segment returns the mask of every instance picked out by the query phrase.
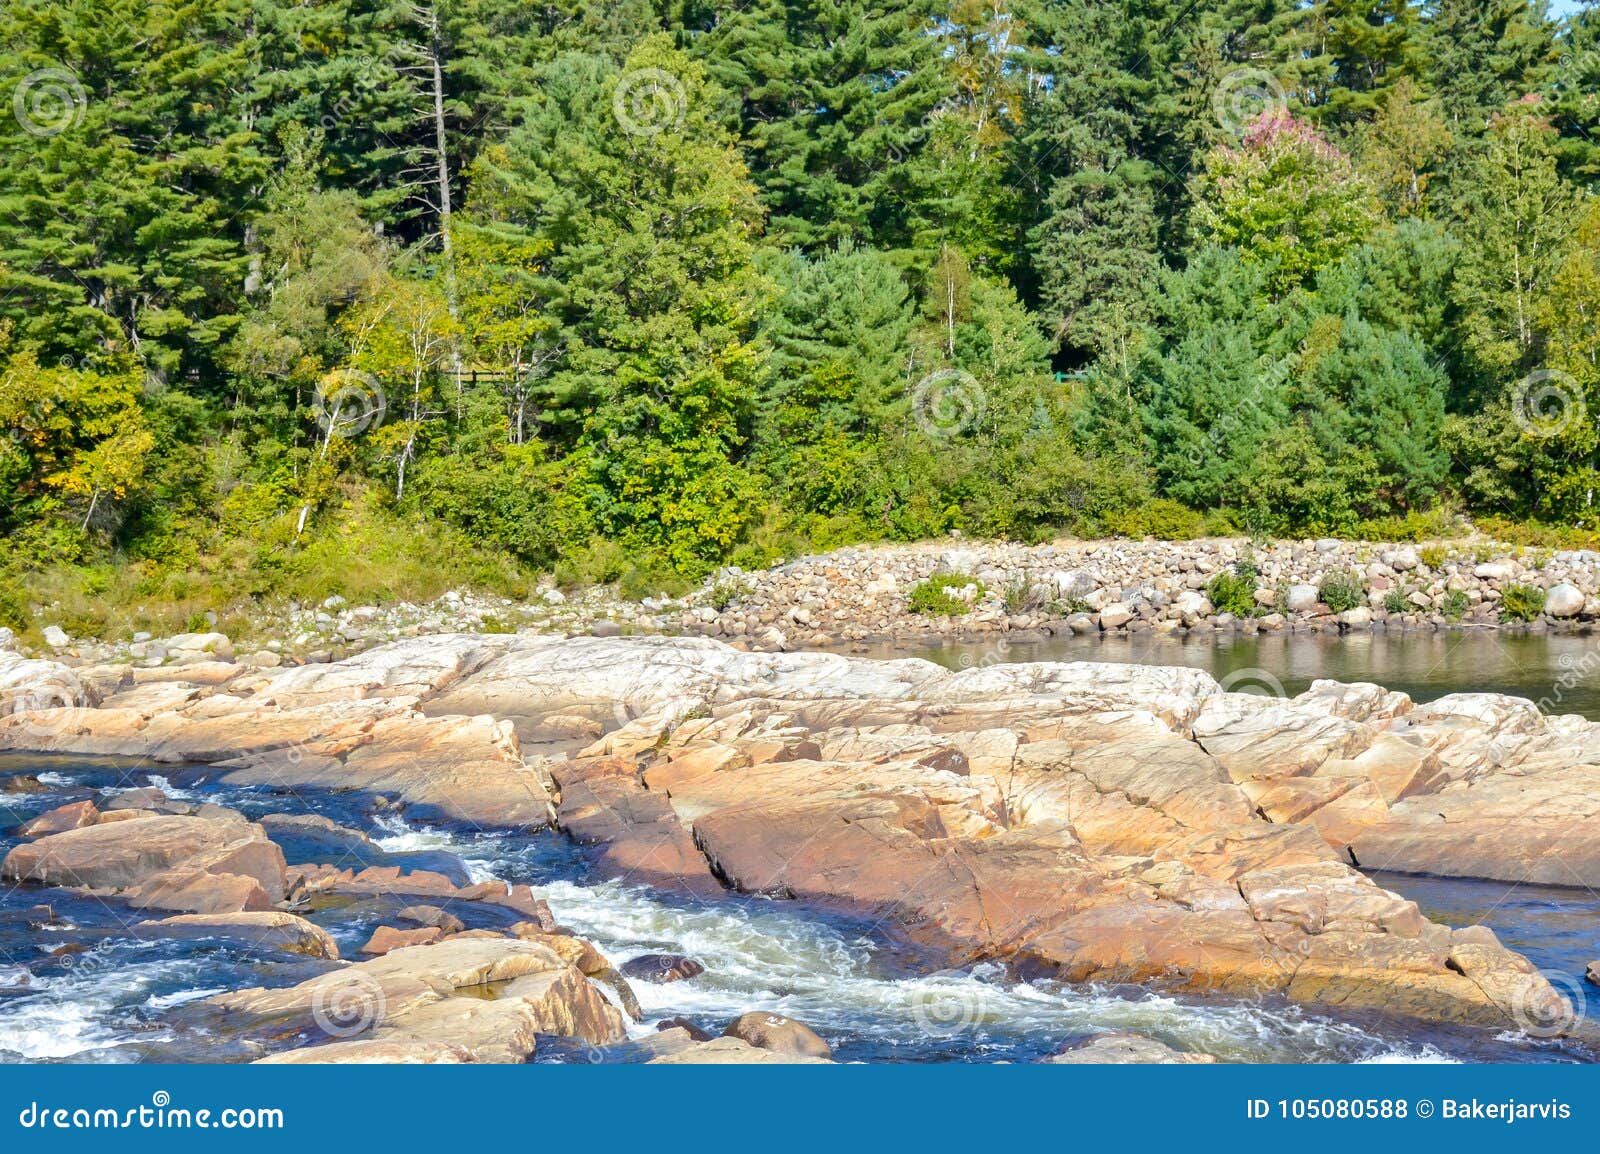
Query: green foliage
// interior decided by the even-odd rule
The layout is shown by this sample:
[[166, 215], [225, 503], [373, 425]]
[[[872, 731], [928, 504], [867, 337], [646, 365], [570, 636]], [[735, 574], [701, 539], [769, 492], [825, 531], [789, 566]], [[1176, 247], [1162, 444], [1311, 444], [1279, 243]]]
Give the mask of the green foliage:
[[1441, 571], [1450, 557], [1450, 552], [1446, 547], [1439, 545], [1429, 545], [1420, 549], [1418, 555], [1421, 562], [1427, 568], [1436, 572]]
[[[986, 594], [985, 585], [972, 576], [961, 573], [938, 573], [912, 587], [908, 599], [908, 608], [911, 612], [932, 616], [955, 616], [968, 614], [975, 603]], [[960, 595], [970, 589], [975, 591], [969, 599]]]
[[1380, 219], [1380, 210], [1374, 193], [1345, 155], [1310, 128], [1286, 112], [1266, 113], [1246, 129], [1241, 148], [1223, 147], [1208, 154], [1196, 196], [1196, 228], [1208, 243], [1239, 247], [1246, 257], [1268, 270], [1267, 288], [1276, 298], [1308, 283], [1318, 270], [1344, 255], [1368, 236]]
[[1112, 533], [1133, 538], [1151, 537], [1166, 540], [1188, 540], [1203, 536], [1206, 530], [1205, 518], [1191, 509], [1169, 499], [1157, 498], [1127, 510], [1114, 513], [1105, 519], [1106, 528]]
[[1500, 619], [1505, 622], [1526, 622], [1536, 619], [1544, 610], [1547, 592], [1539, 587], [1510, 582], [1502, 591], [1500, 606]]
[[1390, 614], [1402, 614], [1415, 611], [1415, 607], [1410, 603], [1407, 591], [1401, 587], [1397, 586], [1386, 592], [1383, 603], [1385, 611]]
[[1366, 600], [1364, 587], [1359, 577], [1351, 572], [1335, 572], [1327, 575], [1319, 587], [1319, 598], [1335, 613], [1345, 612], [1365, 604]]
[[1034, 611], [1044, 607], [1050, 600], [1050, 591], [1045, 585], [1032, 581], [1024, 574], [1020, 574], [1007, 583], [1003, 596], [1007, 612], [1014, 615]]
[[1238, 617], [1251, 617], [1258, 613], [1259, 607], [1255, 599], [1257, 575], [1253, 563], [1239, 562], [1231, 568], [1217, 572], [1206, 585], [1206, 595], [1218, 613], [1228, 613]]
[[1524, 0], [1212, 0], [997, 5], [760, 0], [722, 13], [691, 5], [249, 0], [15, 0], [0, 11], [0, 54], [18, 100], [0, 123], [0, 472], [0, 567], [20, 585], [0, 616], [24, 622], [54, 588], [87, 625], [100, 584], [105, 631], [126, 630], [139, 598], [171, 597], [183, 621], [293, 589], [415, 596], [438, 580], [523, 588], [534, 570], [647, 595], [682, 588], [729, 561], [750, 567], [849, 543], [962, 533], [1035, 542], [1057, 535], [1325, 534], [1420, 541], [1450, 535], [1457, 508], [1511, 541], [1568, 546], [1596, 541], [1600, 456], [1600, 147], [1595, 146], [1600, 20], [1549, 21]]
[[728, 608], [742, 597], [747, 596], [752, 592], [752, 587], [748, 582], [731, 579], [723, 579], [714, 584], [706, 595], [706, 603], [720, 612]]
[[1446, 619], [1452, 621], [1459, 621], [1464, 617], [1470, 605], [1470, 600], [1466, 592], [1462, 590], [1451, 590], [1446, 594], [1442, 607], [1442, 612]]

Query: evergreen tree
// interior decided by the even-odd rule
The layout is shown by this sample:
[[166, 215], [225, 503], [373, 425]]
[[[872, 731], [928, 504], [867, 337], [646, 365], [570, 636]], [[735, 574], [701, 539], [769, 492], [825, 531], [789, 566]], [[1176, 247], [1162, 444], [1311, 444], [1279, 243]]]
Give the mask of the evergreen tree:
[[620, 68], [603, 58], [567, 54], [552, 63], [523, 124], [509, 138], [502, 167], [492, 173], [505, 216], [548, 247], [549, 278], [560, 286], [549, 307], [562, 323], [565, 359], [549, 380], [550, 420], [582, 460], [596, 523], [605, 531], [661, 553], [682, 569], [704, 568], [738, 540], [760, 498], [743, 462], [767, 359], [754, 331], [768, 290], [751, 263], [763, 215], [733, 139], [718, 119], [719, 96], [701, 68], [660, 37], [644, 40]]

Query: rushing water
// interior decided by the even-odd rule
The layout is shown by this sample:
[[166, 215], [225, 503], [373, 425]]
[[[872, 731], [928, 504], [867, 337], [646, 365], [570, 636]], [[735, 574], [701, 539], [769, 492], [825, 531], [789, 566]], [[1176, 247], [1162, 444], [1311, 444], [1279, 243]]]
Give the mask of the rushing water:
[[[633, 1033], [648, 1034], [661, 1019], [683, 1016], [714, 1030], [748, 1009], [772, 1009], [806, 1021], [831, 1041], [840, 1059], [873, 1061], [1028, 1060], [1094, 1031], [1128, 1029], [1231, 1060], [1292, 1061], [1587, 1060], [1583, 1050], [1521, 1037], [1325, 1015], [1276, 1001], [1253, 1003], [1186, 999], [1140, 990], [1010, 982], [994, 966], [935, 973], [881, 939], [873, 927], [824, 915], [799, 903], [737, 898], [711, 903], [685, 902], [589, 877], [581, 854], [561, 835], [413, 827], [389, 808], [375, 813], [364, 795], [217, 787], [205, 769], [151, 771], [131, 763], [0, 754], [0, 853], [15, 843], [14, 828], [40, 811], [98, 792], [155, 784], [174, 797], [221, 802], [249, 814], [315, 812], [371, 834], [376, 844], [344, 858], [313, 842], [284, 841], [289, 861], [335, 860], [344, 865], [383, 863], [445, 871], [463, 879], [495, 876], [533, 885], [562, 921], [619, 963], [642, 952], [682, 952], [703, 962], [705, 975], [668, 985], [634, 984], [647, 1018]], [[140, 941], [127, 928], [144, 916], [118, 904], [47, 888], [19, 885], [0, 896], [0, 968], [22, 966], [32, 975], [30, 991], [0, 996], [0, 1061], [217, 1061], [248, 1057], [238, 1040], [219, 1035], [179, 1008], [224, 989], [301, 982], [336, 965], [217, 941]], [[1431, 898], [1447, 921], [1486, 921], [1546, 964], [1575, 965], [1598, 904], [1567, 895], [1566, 914], [1546, 924], [1519, 905], [1478, 894], [1473, 883], [1429, 882]], [[315, 908], [307, 915], [335, 936], [345, 957], [353, 957], [374, 927], [414, 899], [362, 899]], [[476, 925], [499, 915], [478, 903], [456, 903], [451, 910]], [[56, 923], [31, 927], [23, 911], [38, 903], [54, 907]], [[574, 1056], [553, 1045], [541, 1052], [547, 1060]]]
[[922, 657], [954, 669], [989, 663], [1078, 660], [1194, 667], [1252, 689], [1300, 693], [1316, 679], [1374, 682], [1424, 702], [1454, 692], [1494, 692], [1530, 698], [1552, 713], [1576, 713], [1600, 721], [1600, 635], [1515, 633], [1492, 629], [1464, 629], [1439, 632], [1316, 634], [1225, 634], [1193, 638], [1147, 633], [1048, 637], [1041, 640], [1008, 640], [1001, 634], [991, 639], [937, 643], [922, 646], [874, 645], [849, 650], [875, 657]]

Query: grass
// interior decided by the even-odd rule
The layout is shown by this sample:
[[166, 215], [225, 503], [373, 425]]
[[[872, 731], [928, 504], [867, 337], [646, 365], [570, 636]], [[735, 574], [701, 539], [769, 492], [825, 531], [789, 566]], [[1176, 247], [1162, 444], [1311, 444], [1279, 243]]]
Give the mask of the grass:
[[314, 605], [337, 593], [353, 604], [433, 601], [449, 589], [477, 590], [519, 600], [531, 595], [538, 575], [502, 554], [475, 545], [464, 534], [437, 521], [398, 517], [365, 502], [355, 502], [327, 515], [315, 531], [297, 542], [291, 532], [264, 531], [248, 539], [226, 539], [216, 552], [174, 564], [117, 555], [90, 565], [30, 564], [13, 556], [0, 563], [0, 623], [16, 630], [29, 645], [40, 645], [44, 626], [59, 625], [74, 637], [125, 641], [140, 631], [159, 636], [213, 628], [237, 639], [254, 637], [264, 610], [286, 607], [290, 601]]

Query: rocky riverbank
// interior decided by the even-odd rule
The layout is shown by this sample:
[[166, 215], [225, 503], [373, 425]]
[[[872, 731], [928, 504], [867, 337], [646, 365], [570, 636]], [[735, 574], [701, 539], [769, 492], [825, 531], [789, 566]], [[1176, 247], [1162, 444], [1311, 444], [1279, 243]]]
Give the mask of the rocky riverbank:
[[[1079, 634], [1429, 630], [1454, 628], [1583, 629], [1600, 619], [1600, 552], [1515, 549], [1484, 540], [1392, 545], [1325, 540], [1261, 544], [1229, 539], [1179, 542], [1067, 541], [1038, 546], [953, 542], [847, 548], [753, 572], [725, 569], [685, 596], [622, 601], [609, 586], [564, 592], [548, 582], [525, 601], [454, 591], [429, 604], [351, 605], [337, 595], [320, 604], [258, 605], [247, 637], [229, 638], [210, 629], [163, 639], [142, 635], [110, 641], [73, 637], [45, 612], [37, 655], [90, 664], [125, 661], [145, 668], [221, 657], [263, 667], [334, 660], [403, 638], [457, 632], [613, 636], [626, 634], [705, 635], [756, 650], [831, 648], [858, 642], [984, 636], [998, 633]], [[912, 602], [919, 586], [941, 575], [952, 585], [940, 611], [920, 611]], [[1221, 575], [1240, 578], [1234, 605], [1215, 603], [1213, 582]]]
[[[1545, 716], [1519, 699], [1461, 693], [1422, 706], [1377, 687], [1321, 683], [1289, 702], [1226, 692], [1200, 671], [1084, 663], [994, 666], [951, 673], [927, 662], [745, 652], [705, 639], [440, 635], [378, 647], [344, 661], [272, 670], [214, 661], [160, 669], [63, 666], [14, 658], [3, 671], [14, 709], [0, 724], [0, 748], [140, 757], [154, 763], [215, 765], [220, 783], [365, 791], [419, 819], [525, 828], [554, 824], [586, 846], [601, 873], [705, 903], [734, 891], [792, 898], [868, 920], [939, 967], [997, 963], [1019, 977], [1138, 984], [1201, 995], [1270, 999], [1516, 1031], [1572, 1022], [1572, 1009], [1551, 981], [1483, 928], [1451, 930], [1367, 879], [1357, 867], [1596, 887], [1600, 874], [1600, 724]], [[63, 813], [5, 860], [7, 878], [76, 884], [161, 915], [279, 912], [319, 886], [396, 889], [398, 875], [284, 868], [259, 826], [222, 814], [182, 813], [131, 820]], [[595, 976], [545, 940], [540, 949], [474, 943], [467, 972], [435, 945], [400, 939], [385, 957], [347, 967], [401, 1010], [362, 1043], [403, 1044], [422, 1057], [456, 1045], [483, 1058], [517, 1056], [462, 1043], [456, 1028], [505, 1037], [497, 1010], [451, 993], [477, 982], [539, 982], [516, 1015], [531, 1037], [568, 1012], [577, 1036], [608, 1045], [617, 1025], [579, 985]], [[215, 1006], [257, 1024], [300, 1020], [312, 988], [226, 994]], [[429, 879], [411, 901], [468, 900], [459, 882]], [[79, 684], [83, 699], [35, 709], [67, 677]], [[479, 952], [513, 958], [502, 976]]]

